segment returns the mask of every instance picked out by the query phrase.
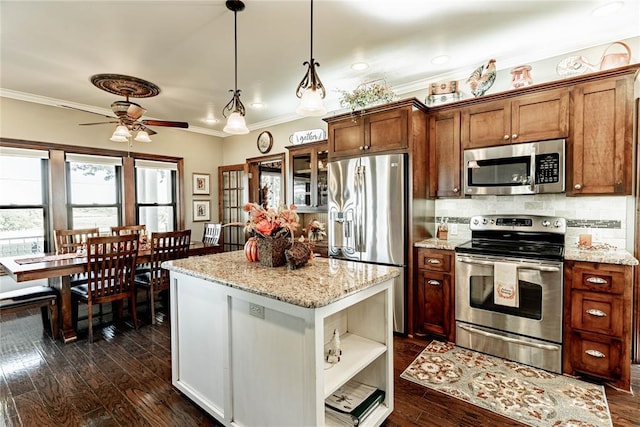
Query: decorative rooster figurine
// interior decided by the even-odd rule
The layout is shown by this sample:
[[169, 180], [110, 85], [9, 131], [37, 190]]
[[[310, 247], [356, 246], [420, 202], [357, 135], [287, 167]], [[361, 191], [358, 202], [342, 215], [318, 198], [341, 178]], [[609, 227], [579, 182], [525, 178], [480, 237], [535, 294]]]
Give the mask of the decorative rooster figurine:
[[469, 85], [472, 93], [475, 97], [482, 96], [485, 92], [489, 90], [494, 83], [496, 75], [495, 59], [490, 59], [486, 67], [484, 65], [480, 65], [470, 76], [466, 81]]

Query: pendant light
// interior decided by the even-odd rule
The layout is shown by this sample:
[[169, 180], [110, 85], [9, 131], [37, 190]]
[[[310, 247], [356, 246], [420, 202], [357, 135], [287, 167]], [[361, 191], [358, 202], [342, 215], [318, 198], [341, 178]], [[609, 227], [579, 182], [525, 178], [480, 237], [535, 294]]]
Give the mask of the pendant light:
[[311, 17], [310, 60], [302, 64], [308, 66], [307, 72], [296, 89], [296, 96], [301, 99], [300, 103], [295, 112], [303, 116], [320, 116], [326, 114], [326, 108], [324, 107], [322, 99], [324, 99], [326, 95], [325, 89], [316, 72], [315, 67], [320, 65], [313, 57], [313, 0], [311, 0]]
[[228, 119], [226, 125], [223, 129], [223, 131], [231, 134], [245, 134], [249, 133], [244, 117], [245, 115], [245, 108], [240, 99], [240, 91], [237, 87], [237, 56], [237, 12], [244, 10], [245, 6], [243, 2], [238, 0], [226, 0], [226, 7], [230, 10], [234, 12], [234, 41], [235, 49], [234, 53], [235, 59], [235, 89], [229, 91], [233, 93], [231, 101], [223, 108], [223, 116]]

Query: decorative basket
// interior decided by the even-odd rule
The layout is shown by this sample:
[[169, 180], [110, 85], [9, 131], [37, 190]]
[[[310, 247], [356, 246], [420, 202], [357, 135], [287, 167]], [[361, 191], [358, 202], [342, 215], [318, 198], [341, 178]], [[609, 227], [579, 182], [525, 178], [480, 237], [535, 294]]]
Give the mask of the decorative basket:
[[257, 240], [258, 254], [259, 262], [262, 266], [269, 267], [278, 267], [286, 264], [286, 260], [285, 251], [291, 246], [291, 242], [289, 238], [285, 237], [272, 238], [270, 237], [258, 237]]

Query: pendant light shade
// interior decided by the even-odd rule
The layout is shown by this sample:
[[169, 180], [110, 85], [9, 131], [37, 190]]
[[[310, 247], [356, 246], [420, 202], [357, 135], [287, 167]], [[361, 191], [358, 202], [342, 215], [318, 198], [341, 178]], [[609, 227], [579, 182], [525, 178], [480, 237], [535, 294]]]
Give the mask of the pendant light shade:
[[296, 112], [303, 116], [320, 116], [326, 114], [326, 109], [323, 104], [323, 100], [326, 95], [325, 89], [317, 74], [315, 67], [321, 66], [313, 57], [313, 0], [311, 0], [311, 14], [310, 60], [302, 63], [308, 67], [304, 76], [296, 90], [297, 97], [302, 99]]
[[234, 111], [229, 116], [226, 124], [222, 131], [232, 134], [245, 134], [249, 133], [249, 129], [247, 128], [244, 116], [238, 112]]
[[126, 138], [131, 137], [131, 134], [126, 126], [122, 125], [119, 125], [114, 132], [113, 136], [124, 137]]
[[142, 130], [140, 130], [137, 134], [134, 140], [140, 142], [148, 142], [146, 143], [152, 142], [152, 141], [149, 136], [149, 135], [146, 131]]
[[243, 2], [238, 0], [226, 0], [226, 7], [230, 10], [234, 12], [234, 48], [235, 70], [235, 85], [234, 90], [229, 91], [233, 93], [232, 98], [223, 110], [223, 116], [227, 119], [227, 123], [222, 131], [233, 134], [245, 134], [249, 133], [245, 120], [245, 108], [240, 99], [240, 91], [237, 86], [237, 61], [238, 57], [237, 52], [237, 12], [244, 10], [245, 6]]
[[110, 139], [111, 141], [116, 142], [128, 142], [128, 138], [127, 137], [115, 135], [115, 132]]

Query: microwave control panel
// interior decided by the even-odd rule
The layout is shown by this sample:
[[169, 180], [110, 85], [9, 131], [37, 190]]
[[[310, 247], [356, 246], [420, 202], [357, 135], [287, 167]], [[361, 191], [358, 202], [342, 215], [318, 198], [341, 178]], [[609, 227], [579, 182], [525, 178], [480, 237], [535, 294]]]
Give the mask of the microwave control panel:
[[544, 154], [536, 155], [536, 178], [535, 182], [538, 184], [555, 183], [559, 182], [560, 178], [560, 157], [559, 153], [551, 153], [549, 154]]

